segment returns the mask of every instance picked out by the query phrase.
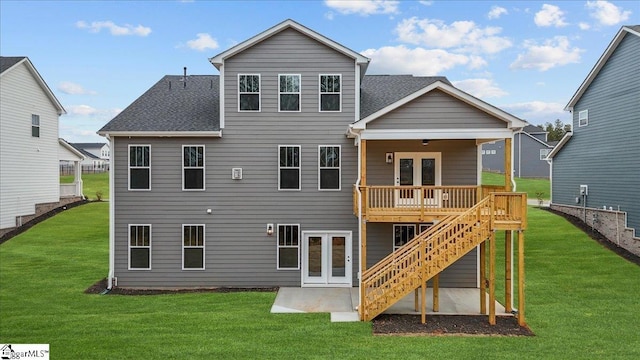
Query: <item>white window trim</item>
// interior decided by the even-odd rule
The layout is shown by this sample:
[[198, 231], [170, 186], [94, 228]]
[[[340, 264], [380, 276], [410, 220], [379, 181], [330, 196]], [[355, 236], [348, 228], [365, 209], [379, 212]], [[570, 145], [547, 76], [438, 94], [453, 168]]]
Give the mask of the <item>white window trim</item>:
[[[318, 112], [330, 112], [337, 113], [342, 112], [342, 91], [343, 87], [342, 78], [342, 74], [319, 74], [318, 81]], [[321, 99], [323, 94], [337, 94], [335, 92], [321, 92], [321, 82], [322, 76], [339, 76], [340, 86], [340, 91], [338, 92], [339, 96], [339, 110], [322, 110], [322, 103]]]
[[[414, 224], [393, 224], [392, 239], [392, 248], [394, 252], [401, 248], [403, 246], [397, 247], [396, 248], [395, 241], [395, 237], [396, 227], [413, 227], [414, 231], [414, 237], [417, 235], [416, 230], [416, 225]], [[411, 240], [410, 238], [409, 241]]]
[[[579, 127], [583, 127], [588, 125], [589, 122], [588, 109], [587, 110], [583, 110], [579, 112], [578, 117], [578, 123]], [[583, 125], [581, 121], [583, 118], [583, 114], [585, 115], [584, 118], [585, 122]]]
[[[239, 73], [237, 76], [237, 83], [236, 81], [237, 89], [237, 100], [238, 104], [237, 106], [238, 112], [261, 112], [262, 108], [261, 99], [261, 92], [262, 88], [261, 81], [261, 75], [254, 73]], [[257, 92], [259, 100], [259, 110], [241, 110], [240, 107], [241, 102], [240, 97], [241, 94], [257, 94], [254, 92], [246, 92], [240, 93], [240, 76], [258, 76], [259, 91]]]
[[[301, 145], [278, 145], [278, 152], [277, 156], [278, 166], [278, 191], [302, 191], [301, 175], [302, 171], [301, 172], [302, 164], [302, 156]], [[298, 177], [299, 188], [295, 189], [281, 189], [280, 184], [281, 186], [281, 170], [282, 168], [280, 164], [280, 150], [284, 147], [297, 147], [299, 150], [299, 159], [298, 163], [299, 163], [298, 167], [285, 167], [285, 169], [293, 169], [297, 168], [299, 176]]]
[[[40, 138], [41, 136], [40, 132], [41, 128], [40, 123], [40, 115], [36, 114], [31, 114], [31, 137], [36, 138]], [[38, 136], [33, 136], [33, 129], [36, 128], [38, 129]], [[34, 124], [34, 119], [37, 119], [37, 124]]]
[[[205, 224], [182, 224], [181, 229], [181, 237], [182, 259], [182, 271], [201, 271], [206, 270], [206, 228]], [[184, 226], [203, 226], [203, 246], [184, 246]], [[202, 248], [202, 254], [203, 268], [185, 268], [184, 260], [185, 248]]]
[[[278, 84], [277, 82], [278, 90], [278, 112], [293, 113], [297, 112], [301, 112], [302, 104], [302, 100], [301, 93], [302, 89], [301, 74], [278, 74]], [[283, 76], [297, 76], [299, 79], [299, 91], [297, 92], [282, 92], [280, 89], [280, 78]], [[281, 107], [281, 95], [283, 94], [298, 94], [299, 98], [299, 105], [298, 110], [282, 110]]]
[[[341, 177], [342, 173], [341, 169], [342, 165], [342, 152], [341, 145], [319, 145], [318, 148], [318, 191], [341, 191]], [[321, 189], [321, 169], [337, 169], [334, 167], [320, 167], [320, 149], [323, 147], [337, 147], [339, 150], [339, 160], [338, 173], [339, 187], [336, 189]]]
[[551, 149], [540, 149], [540, 160], [546, 160], [546, 159], [548, 155], [551, 151]]
[[436, 224], [433, 222], [427, 222], [425, 223], [420, 223], [419, 226], [419, 232], [415, 234], [416, 236], [420, 234], [426, 230], [434, 226]]
[[[182, 156], [182, 191], [206, 191], [206, 149], [205, 145], [185, 144], [187, 145], [182, 145], [181, 158]], [[185, 167], [184, 160], [184, 151], [185, 147], [203, 147], [203, 167]], [[202, 168], [203, 172], [203, 189], [185, 189], [185, 169], [199, 169]]]
[[[152, 224], [129, 224], [128, 227], [128, 270], [135, 271], [147, 271], [152, 270]], [[149, 246], [131, 246], [131, 226], [149, 226]], [[149, 268], [131, 268], [131, 248], [149, 248]]]
[[[300, 224], [275, 224], [276, 238], [276, 270], [280, 270], [285, 271], [291, 270], [293, 271], [300, 270], [301, 258], [300, 246], [301, 238], [301, 229]], [[297, 246], [280, 246], [279, 243], [279, 226], [296, 226], [298, 229], [298, 237]], [[297, 266], [296, 268], [281, 268], [279, 265], [279, 260], [280, 254], [279, 252], [280, 248], [297, 248], [298, 257]]]
[[[151, 191], [152, 187], [151, 176], [151, 158], [152, 150], [150, 144], [129, 144], [127, 153], [128, 175], [128, 191]], [[130, 153], [131, 147], [149, 147], [149, 166], [145, 167], [143, 166], [137, 166], [134, 168], [147, 168], [149, 171], [149, 189], [131, 189], [131, 169], [132, 169], [130, 161]]]

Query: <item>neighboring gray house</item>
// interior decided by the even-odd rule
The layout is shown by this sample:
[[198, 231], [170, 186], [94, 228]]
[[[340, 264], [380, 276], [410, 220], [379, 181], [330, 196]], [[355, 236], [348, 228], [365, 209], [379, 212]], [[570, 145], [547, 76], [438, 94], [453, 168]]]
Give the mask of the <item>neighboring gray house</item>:
[[640, 24], [621, 28], [565, 108], [573, 113], [573, 132], [567, 133], [550, 155], [552, 170], [552, 208], [575, 215], [598, 230], [618, 245], [640, 255], [640, 166]]
[[[514, 148], [513, 157], [513, 165], [514, 177], [523, 178], [549, 178], [550, 170], [549, 164], [546, 160], [547, 156], [553, 148], [553, 145], [547, 142], [547, 132], [539, 126], [528, 125], [514, 135], [513, 144]], [[504, 148], [505, 144], [504, 140], [497, 140], [494, 142], [483, 144], [482, 149], [482, 160], [483, 170], [493, 172], [504, 173]]]
[[[365, 75], [369, 59], [289, 19], [209, 59], [221, 75], [166, 75], [98, 132], [109, 139], [111, 151], [110, 244], [109, 287], [147, 288], [300, 286], [305, 287], [358, 287], [367, 277], [367, 270], [427, 229], [453, 225], [452, 219], [486, 198], [490, 190], [481, 186], [480, 144], [497, 138], [510, 140], [527, 123], [456, 88], [444, 77]], [[449, 256], [439, 279], [440, 287], [479, 288], [485, 276], [479, 274], [478, 247], [486, 238], [472, 232], [490, 225], [480, 219], [455, 226], [461, 251]], [[515, 215], [508, 230], [521, 231], [522, 221]], [[519, 193], [511, 206], [517, 208]], [[402, 288], [411, 292], [416, 284]], [[361, 318], [375, 316], [373, 310]], [[413, 273], [405, 279], [417, 279]]]

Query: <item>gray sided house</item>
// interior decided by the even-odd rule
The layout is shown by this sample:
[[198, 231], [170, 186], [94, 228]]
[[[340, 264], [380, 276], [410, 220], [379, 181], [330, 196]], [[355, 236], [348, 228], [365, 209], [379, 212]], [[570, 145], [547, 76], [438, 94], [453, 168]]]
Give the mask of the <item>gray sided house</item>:
[[[480, 144], [497, 139], [511, 139], [526, 123], [453, 87], [445, 77], [429, 77], [366, 75], [369, 59], [289, 19], [209, 59], [221, 75], [165, 76], [98, 132], [111, 141], [111, 222], [109, 286], [136, 288], [240, 287], [357, 287], [369, 277], [367, 271], [430, 228], [439, 229], [489, 195], [490, 189], [480, 187], [481, 163]], [[479, 236], [458, 221], [459, 240], [470, 237], [439, 271], [439, 286], [479, 288], [478, 242]], [[376, 315], [373, 311], [363, 314], [374, 305], [361, 306], [363, 320]], [[406, 279], [417, 279], [413, 272]]]
[[[538, 126], [526, 125], [523, 130], [514, 134], [513, 144], [514, 148], [513, 157], [513, 165], [514, 177], [523, 178], [549, 178], [550, 172], [550, 165], [546, 160], [547, 156], [554, 146], [547, 142], [547, 132]], [[504, 148], [505, 144], [504, 140], [498, 140], [494, 142], [483, 144], [482, 149], [482, 160], [483, 170], [493, 172], [504, 173]]]
[[552, 166], [552, 207], [577, 216], [601, 232], [616, 244], [640, 255], [640, 157], [640, 60], [640, 25], [622, 27], [565, 108], [573, 113], [573, 132], [566, 134], [550, 155]]

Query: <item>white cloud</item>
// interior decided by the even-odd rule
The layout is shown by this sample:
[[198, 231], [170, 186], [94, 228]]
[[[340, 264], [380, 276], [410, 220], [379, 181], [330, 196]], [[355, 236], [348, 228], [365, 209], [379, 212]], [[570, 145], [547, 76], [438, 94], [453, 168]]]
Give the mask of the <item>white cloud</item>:
[[473, 67], [481, 63], [477, 58], [472, 58], [462, 54], [454, 54], [441, 49], [426, 49], [420, 48], [410, 49], [402, 45], [392, 47], [384, 47], [377, 49], [368, 49], [362, 52], [363, 55], [372, 58], [368, 73], [377, 74], [411, 74], [425, 76], [432, 76], [440, 74], [444, 71], [457, 66], [466, 65]]
[[560, 119], [564, 122], [570, 122], [571, 114], [563, 109], [565, 104], [557, 102], [530, 101], [532, 102], [528, 102], [509, 104], [504, 104], [499, 107], [533, 124], [543, 124], [546, 122], [552, 122], [556, 119]]
[[58, 90], [66, 94], [75, 95], [94, 95], [97, 93], [94, 91], [85, 89], [80, 85], [72, 82], [64, 81], [66, 82], [61, 82], [58, 86]]
[[598, 20], [600, 24], [608, 26], [615, 25], [623, 22], [629, 19], [632, 12], [629, 10], [625, 10], [607, 1], [587, 1], [586, 6], [590, 11], [591, 9], [590, 16]]
[[580, 22], [578, 25], [581, 30], [586, 30], [590, 29], [591, 26], [587, 23], [583, 22]]
[[540, 71], [545, 71], [558, 66], [579, 62], [583, 50], [576, 47], [571, 48], [567, 37], [563, 36], [557, 36], [553, 38], [546, 40], [544, 44], [539, 45], [534, 41], [530, 40], [524, 41], [525, 54], [519, 54], [516, 60], [509, 67], [513, 69], [537, 69]]
[[460, 81], [454, 81], [452, 82], [454, 86], [476, 97], [485, 99], [488, 98], [496, 98], [508, 95], [507, 92], [499, 88], [497, 84], [491, 79], [487, 79], [478, 78], [474, 79], [468, 79]]
[[431, 6], [433, 3], [433, 1], [424, 0], [420, 0], [419, 3], [425, 6]]
[[81, 105], [72, 105], [65, 107], [67, 111], [66, 117], [80, 118], [81, 117], [89, 117], [94, 118], [98, 120], [109, 120], [115, 116], [123, 110], [118, 108], [104, 109], [97, 109], [89, 105], [83, 104]]
[[348, 15], [349, 14], [357, 14], [362, 16], [366, 16], [374, 14], [398, 14], [398, 9], [399, 1], [383, 0], [354, 0], [350, 1], [338, 0], [325, 0], [325, 5], [334, 10], [342, 14]]
[[124, 26], [117, 25], [111, 21], [94, 21], [89, 24], [84, 21], [76, 21], [76, 27], [82, 29], [87, 29], [91, 32], [96, 33], [100, 32], [103, 28], [108, 29], [112, 35], [118, 36], [131, 35], [146, 37], [152, 32], [151, 28], [140, 25], [134, 26], [128, 24], [122, 25]]
[[505, 8], [498, 6], [493, 6], [487, 15], [489, 19], [497, 19], [501, 17], [503, 15], [508, 14], [507, 8], [506, 10]]
[[544, 27], [554, 26], [557, 27], [562, 27], [568, 25], [564, 20], [564, 13], [558, 6], [546, 4], [543, 4], [542, 9], [535, 14], [534, 21], [537, 26]]
[[482, 28], [478, 26], [472, 21], [456, 21], [448, 25], [440, 20], [430, 19], [420, 19], [413, 17], [402, 21], [397, 25], [396, 30], [400, 41], [413, 44], [439, 48], [454, 48], [459, 51], [465, 52], [496, 53], [501, 51], [513, 45], [508, 38], [497, 36], [502, 30], [500, 27], [488, 27]]
[[191, 40], [187, 41], [187, 46], [192, 49], [199, 51], [204, 51], [210, 49], [215, 49], [219, 47], [219, 45], [216, 39], [212, 38], [209, 34], [205, 33], [198, 33], [196, 39]]
[[72, 105], [67, 107], [67, 111], [69, 115], [74, 116], [74, 115], [87, 116], [93, 115], [97, 113], [97, 109], [94, 108], [88, 105]]

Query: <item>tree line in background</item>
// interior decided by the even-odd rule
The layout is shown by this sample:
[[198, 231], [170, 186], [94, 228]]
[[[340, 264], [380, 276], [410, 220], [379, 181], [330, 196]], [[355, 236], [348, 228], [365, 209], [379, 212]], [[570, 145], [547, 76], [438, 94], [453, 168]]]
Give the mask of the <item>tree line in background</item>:
[[565, 125], [560, 119], [556, 119], [554, 123], [546, 122], [544, 126], [545, 131], [548, 132], [547, 141], [557, 141], [561, 140], [567, 131], [570, 131], [570, 125]]

